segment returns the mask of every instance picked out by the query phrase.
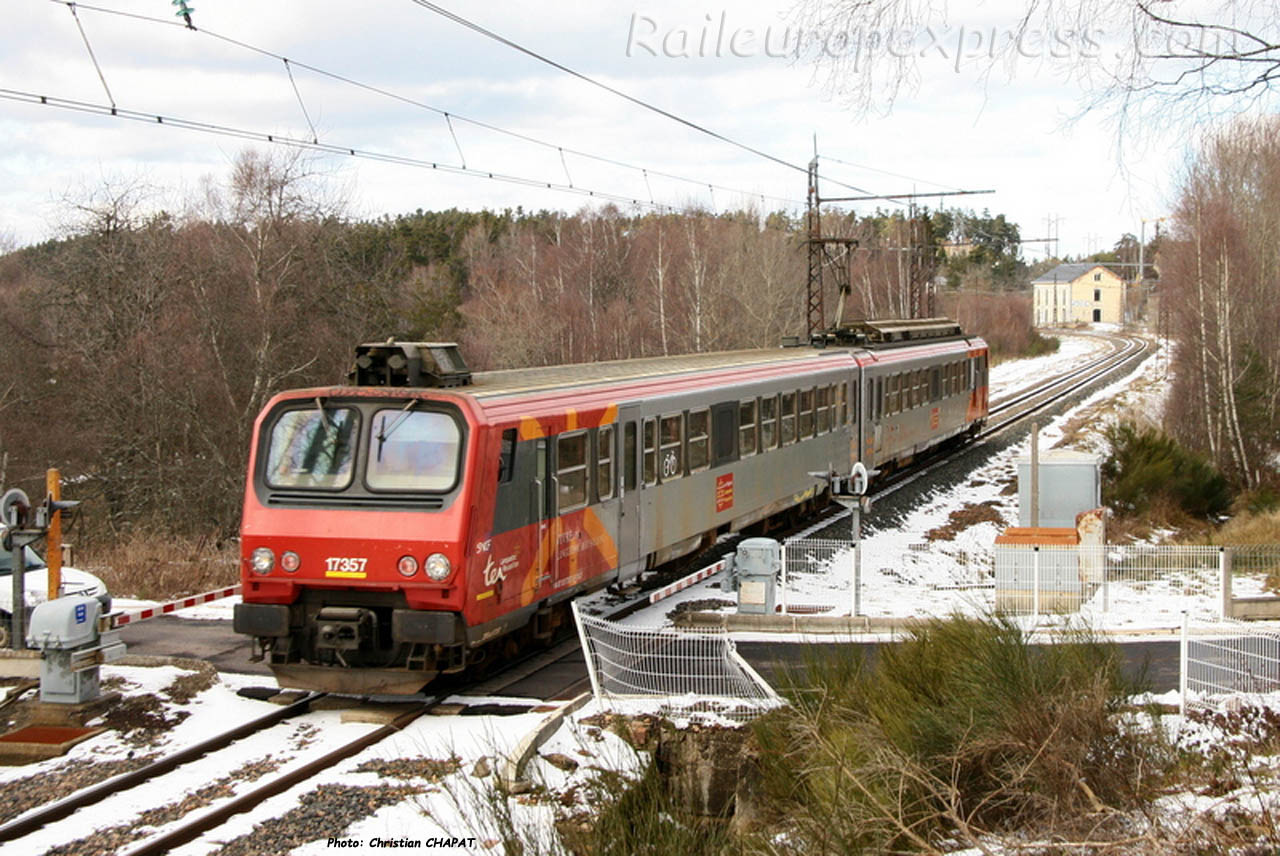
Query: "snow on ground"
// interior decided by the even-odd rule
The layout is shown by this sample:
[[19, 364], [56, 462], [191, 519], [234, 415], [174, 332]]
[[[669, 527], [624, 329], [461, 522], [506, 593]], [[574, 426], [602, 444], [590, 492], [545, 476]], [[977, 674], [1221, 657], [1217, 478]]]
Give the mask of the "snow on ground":
[[1006, 361], [992, 367], [989, 373], [989, 397], [992, 402], [996, 402], [1024, 388], [1047, 380], [1067, 369], [1082, 365], [1110, 351], [1113, 346], [1106, 340], [1093, 335], [1056, 334], [1060, 343], [1059, 350], [1055, 353], [1039, 357]]
[[[546, 705], [509, 715], [427, 715], [348, 760], [236, 817], [209, 838], [172, 851], [185, 856], [218, 853], [226, 843], [295, 808], [303, 796], [331, 784], [349, 787], [410, 786], [422, 792], [379, 809], [349, 826], [344, 819], [311, 818], [314, 840], [291, 851], [300, 855], [332, 851], [331, 836], [361, 844], [342, 848], [347, 852], [372, 852], [372, 839], [470, 839], [462, 846], [432, 848], [439, 853], [501, 853], [502, 832], [492, 807], [495, 777], [521, 741], [555, 706]], [[112, 710], [134, 712], [127, 724], [109, 714], [107, 731], [75, 746], [63, 757], [24, 766], [0, 767], [0, 788], [15, 782], [47, 782], [82, 763], [118, 762], [148, 754], [162, 756], [279, 709], [275, 704], [239, 697], [236, 690], [264, 683], [262, 676], [202, 673], [171, 666], [143, 667], [103, 666], [103, 681], [124, 697]], [[108, 830], [135, 822], [140, 813], [194, 799], [197, 792], [220, 780], [227, 785], [201, 813], [262, 783], [243, 771], [274, 762], [280, 771], [299, 766], [379, 727], [375, 724], [343, 721], [343, 710], [319, 710], [276, 725], [29, 836], [0, 852], [42, 852], [96, 833], [101, 852], [129, 852], [119, 838], [108, 846]], [[556, 793], [582, 790], [596, 770], [639, 772], [643, 760], [615, 734], [579, 721], [597, 711], [589, 704], [555, 735], [530, 765], [530, 780]], [[514, 801], [510, 811], [515, 824], [522, 829], [549, 831], [553, 800]], [[530, 699], [452, 697], [446, 703], [531, 706]], [[185, 701], [175, 699], [174, 688], [181, 682], [195, 680], [199, 690]], [[131, 724], [183, 719], [170, 727], [149, 729], [144, 740]], [[575, 760], [577, 769], [562, 770], [543, 759], [556, 753]], [[555, 799], [562, 808], [573, 800]], [[167, 829], [160, 823], [151, 833]]]
[[[423, 717], [398, 734], [233, 821], [211, 840], [174, 851], [191, 856], [217, 852], [222, 843], [298, 806], [301, 797], [325, 783], [372, 787], [389, 783], [418, 785], [423, 792], [378, 810], [348, 827], [335, 819], [311, 841], [292, 850], [298, 856], [333, 852], [330, 835], [361, 844], [341, 848], [347, 852], [371, 852], [373, 839], [468, 839], [462, 846], [435, 848], [442, 853], [501, 853], [501, 819], [507, 811], [513, 825], [531, 835], [548, 833], [554, 810], [546, 800], [519, 796], [495, 811], [490, 783], [501, 764], [546, 714], [532, 711], [515, 715]], [[958, 487], [933, 492], [897, 526], [876, 530], [874, 510], [863, 543], [863, 609], [866, 614], [899, 617], [985, 611], [991, 607], [990, 550], [996, 532], [1016, 519], [1016, 496], [1009, 491], [1023, 443], [974, 469]], [[169, 751], [265, 713], [272, 705], [236, 696], [237, 688], [263, 683], [262, 677], [222, 674], [188, 701], [173, 700], [170, 686], [191, 673], [174, 667], [104, 667], [103, 675], [129, 699], [160, 698], [160, 716], [171, 719], [186, 716], [145, 750], [110, 731], [73, 748], [66, 757], [23, 767], [0, 768], [0, 785], [30, 776], [51, 777], [68, 762], [118, 760], [140, 751]], [[39, 846], [50, 847], [135, 816], [142, 809], [174, 802], [202, 785], [269, 756], [287, 765], [304, 762], [342, 741], [377, 726], [342, 722], [340, 711], [324, 711], [286, 723], [200, 762], [178, 781], [171, 777], [151, 783], [125, 800], [118, 798], [44, 833]], [[592, 704], [568, 718], [530, 766], [530, 777], [570, 807], [590, 808], [591, 778], [598, 769], [638, 774], [646, 759], [611, 732], [588, 720], [601, 712]], [[1165, 388], [1162, 360], [1149, 358], [1142, 367], [1045, 428], [1046, 446], [1063, 439], [1076, 448], [1091, 448], [1102, 424], [1119, 413], [1157, 413]], [[1167, 584], [1164, 591], [1111, 588], [1107, 614], [1095, 615], [1096, 603], [1087, 604], [1083, 615], [1112, 627], [1170, 627], [1185, 598], [1183, 590]], [[838, 614], [850, 612], [849, 550], [809, 574], [792, 576], [788, 604]], [[1006, 394], [1070, 363], [1090, 359], [1102, 346], [1086, 336], [1064, 336], [1062, 350], [1052, 357], [1003, 364], [992, 370], [993, 394]], [[667, 614], [682, 601], [730, 599], [716, 577], [625, 620], [635, 625], [667, 624]], [[359, 767], [370, 762], [407, 760], [440, 762], [442, 774], [390, 779]], [[951, 540], [928, 541], [924, 533], [947, 524], [953, 512], [978, 507], [990, 509], [992, 519], [960, 529]], [[175, 613], [188, 618], [229, 618], [235, 597]], [[155, 604], [120, 599], [117, 608], [128, 611]], [[1236, 580], [1237, 593], [1253, 593], [1257, 581]], [[470, 702], [524, 702], [528, 700], [466, 699]]]

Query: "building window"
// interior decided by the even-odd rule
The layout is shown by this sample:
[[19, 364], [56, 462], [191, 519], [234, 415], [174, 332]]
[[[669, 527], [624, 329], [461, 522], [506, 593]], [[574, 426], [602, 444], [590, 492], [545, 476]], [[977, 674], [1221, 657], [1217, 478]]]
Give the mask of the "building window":
[[1101, 301], [1101, 289], [1094, 289], [1093, 293], [1094, 297], [1093, 298], [1096, 303]]
[[1093, 277], [1093, 281], [1098, 282], [1101, 280], [1101, 273], [1094, 273]]

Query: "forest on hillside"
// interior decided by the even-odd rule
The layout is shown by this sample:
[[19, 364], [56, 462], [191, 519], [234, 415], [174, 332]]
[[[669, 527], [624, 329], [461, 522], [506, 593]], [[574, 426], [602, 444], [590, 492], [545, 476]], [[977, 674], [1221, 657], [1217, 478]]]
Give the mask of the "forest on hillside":
[[[245, 151], [223, 179], [207, 181], [201, 193], [168, 210], [157, 207], [137, 184], [107, 185], [70, 205], [60, 237], [0, 256], [0, 363], [12, 368], [0, 382], [0, 482], [42, 497], [44, 468], [56, 465], [69, 480], [68, 495], [87, 501], [80, 541], [136, 529], [222, 537], [236, 531], [252, 422], [268, 398], [281, 389], [343, 381], [356, 343], [389, 338], [458, 341], [473, 370], [767, 346], [805, 332], [805, 224], [778, 212], [627, 213], [608, 207], [577, 212], [429, 211], [365, 221], [348, 218], [326, 178], [301, 158]], [[825, 217], [822, 231], [859, 239], [852, 256], [831, 258], [851, 284], [845, 318], [904, 317], [919, 303], [919, 285], [953, 279], [985, 282], [985, 290], [951, 292], [931, 310], [951, 312], [1000, 351], [1017, 352], [1031, 341], [1028, 298], [1002, 291], [1017, 263], [1016, 229], [973, 226], [996, 219], [972, 214], [967, 230], [988, 236], [968, 259], [948, 259], [941, 249], [956, 225], [951, 214], [900, 211]], [[829, 322], [836, 306], [835, 278], [828, 270], [826, 303]]]

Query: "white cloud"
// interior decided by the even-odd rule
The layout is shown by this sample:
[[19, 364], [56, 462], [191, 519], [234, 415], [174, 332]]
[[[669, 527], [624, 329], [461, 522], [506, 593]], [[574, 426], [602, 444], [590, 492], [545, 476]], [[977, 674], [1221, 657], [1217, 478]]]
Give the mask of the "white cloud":
[[[823, 154], [926, 180], [916, 182], [829, 163], [823, 174], [880, 192], [928, 191], [933, 181], [966, 188], [996, 188], [999, 194], [950, 200], [952, 204], [1006, 213], [1030, 236], [1042, 234], [1046, 215], [1060, 215], [1064, 252], [1107, 247], [1144, 217], [1162, 213], [1184, 142], [1154, 136], [1153, 151], [1118, 174], [1113, 133], [1094, 115], [1064, 130], [1061, 120], [1076, 107], [1077, 91], [1050, 67], [1020, 66], [1012, 80], [998, 69], [986, 83], [940, 56], [925, 65], [919, 91], [902, 96], [888, 117], [855, 120], [816, 85], [810, 68], [780, 59], [704, 49], [685, 59], [625, 52], [633, 15], [646, 16], [667, 32], [684, 28], [691, 47], [714, 46], [721, 12], [664, 1], [630, 9], [601, 4], [499, 2], [455, 11], [604, 82], [799, 165], [808, 161], [816, 133]], [[194, 4], [196, 26], [291, 57], [302, 101], [323, 142], [450, 164], [460, 159], [443, 117], [315, 74], [296, 64], [308, 63], [431, 105], [568, 147], [759, 194], [803, 200], [805, 177], [636, 107], [445, 20], [408, 0], [226, 2]], [[96, 13], [83, 7], [77, 12], [117, 103], [125, 108], [304, 138], [312, 134], [283, 64], [199, 32]], [[0, 100], [0, 226], [29, 241], [48, 235], [49, 201], [100, 176], [141, 170], [155, 183], [192, 186], [205, 174], [221, 173], [242, 144], [232, 139]], [[25, 0], [0, 38], [0, 87], [101, 103], [107, 98], [67, 7], [44, 0]], [[421, 169], [332, 158], [353, 189], [358, 213], [369, 216], [438, 207], [580, 207], [583, 198]], [[642, 198], [736, 205], [746, 199], [602, 165], [456, 122], [453, 129], [469, 166]], [[752, 2], [725, 11], [730, 31], [782, 26], [776, 3]], [[983, 7], [980, 13], [938, 24], [939, 33], [999, 25], [1001, 8]], [[159, 0], [117, 0], [111, 8], [171, 20], [172, 6]]]

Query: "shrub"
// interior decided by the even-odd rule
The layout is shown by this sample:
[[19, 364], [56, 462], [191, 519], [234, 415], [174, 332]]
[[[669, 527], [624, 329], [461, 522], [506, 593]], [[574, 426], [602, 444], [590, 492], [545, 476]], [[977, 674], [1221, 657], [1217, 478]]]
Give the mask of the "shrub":
[[1109, 426], [1105, 432], [1111, 451], [1102, 467], [1104, 503], [1121, 515], [1141, 515], [1161, 506], [1170, 506], [1194, 518], [1207, 519], [1225, 512], [1231, 505], [1232, 493], [1227, 479], [1203, 455], [1185, 448], [1172, 438], [1157, 429], [1121, 422]]
[[844, 654], [811, 665], [805, 682], [816, 689], [792, 691], [794, 707], [770, 714], [756, 724], [760, 745], [778, 748], [764, 757], [764, 787], [790, 840], [805, 852], [880, 852], [935, 849], [944, 837], [973, 846], [984, 833], [1033, 827], [1042, 831], [1101, 811], [1130, 808], [1147, 801], [1153, 789], [1152, 772], [1163, 767], [1167, 754], [1158, 739], [1126, 729], [1119, 710], [1136, 688], [1121, 677], [1117, 649], [1080, 633], [1058, 645], [1035, 647], [1011, 620], [954, 618], [929, 622], [901, 644], [881, 648], [872, 664]]

